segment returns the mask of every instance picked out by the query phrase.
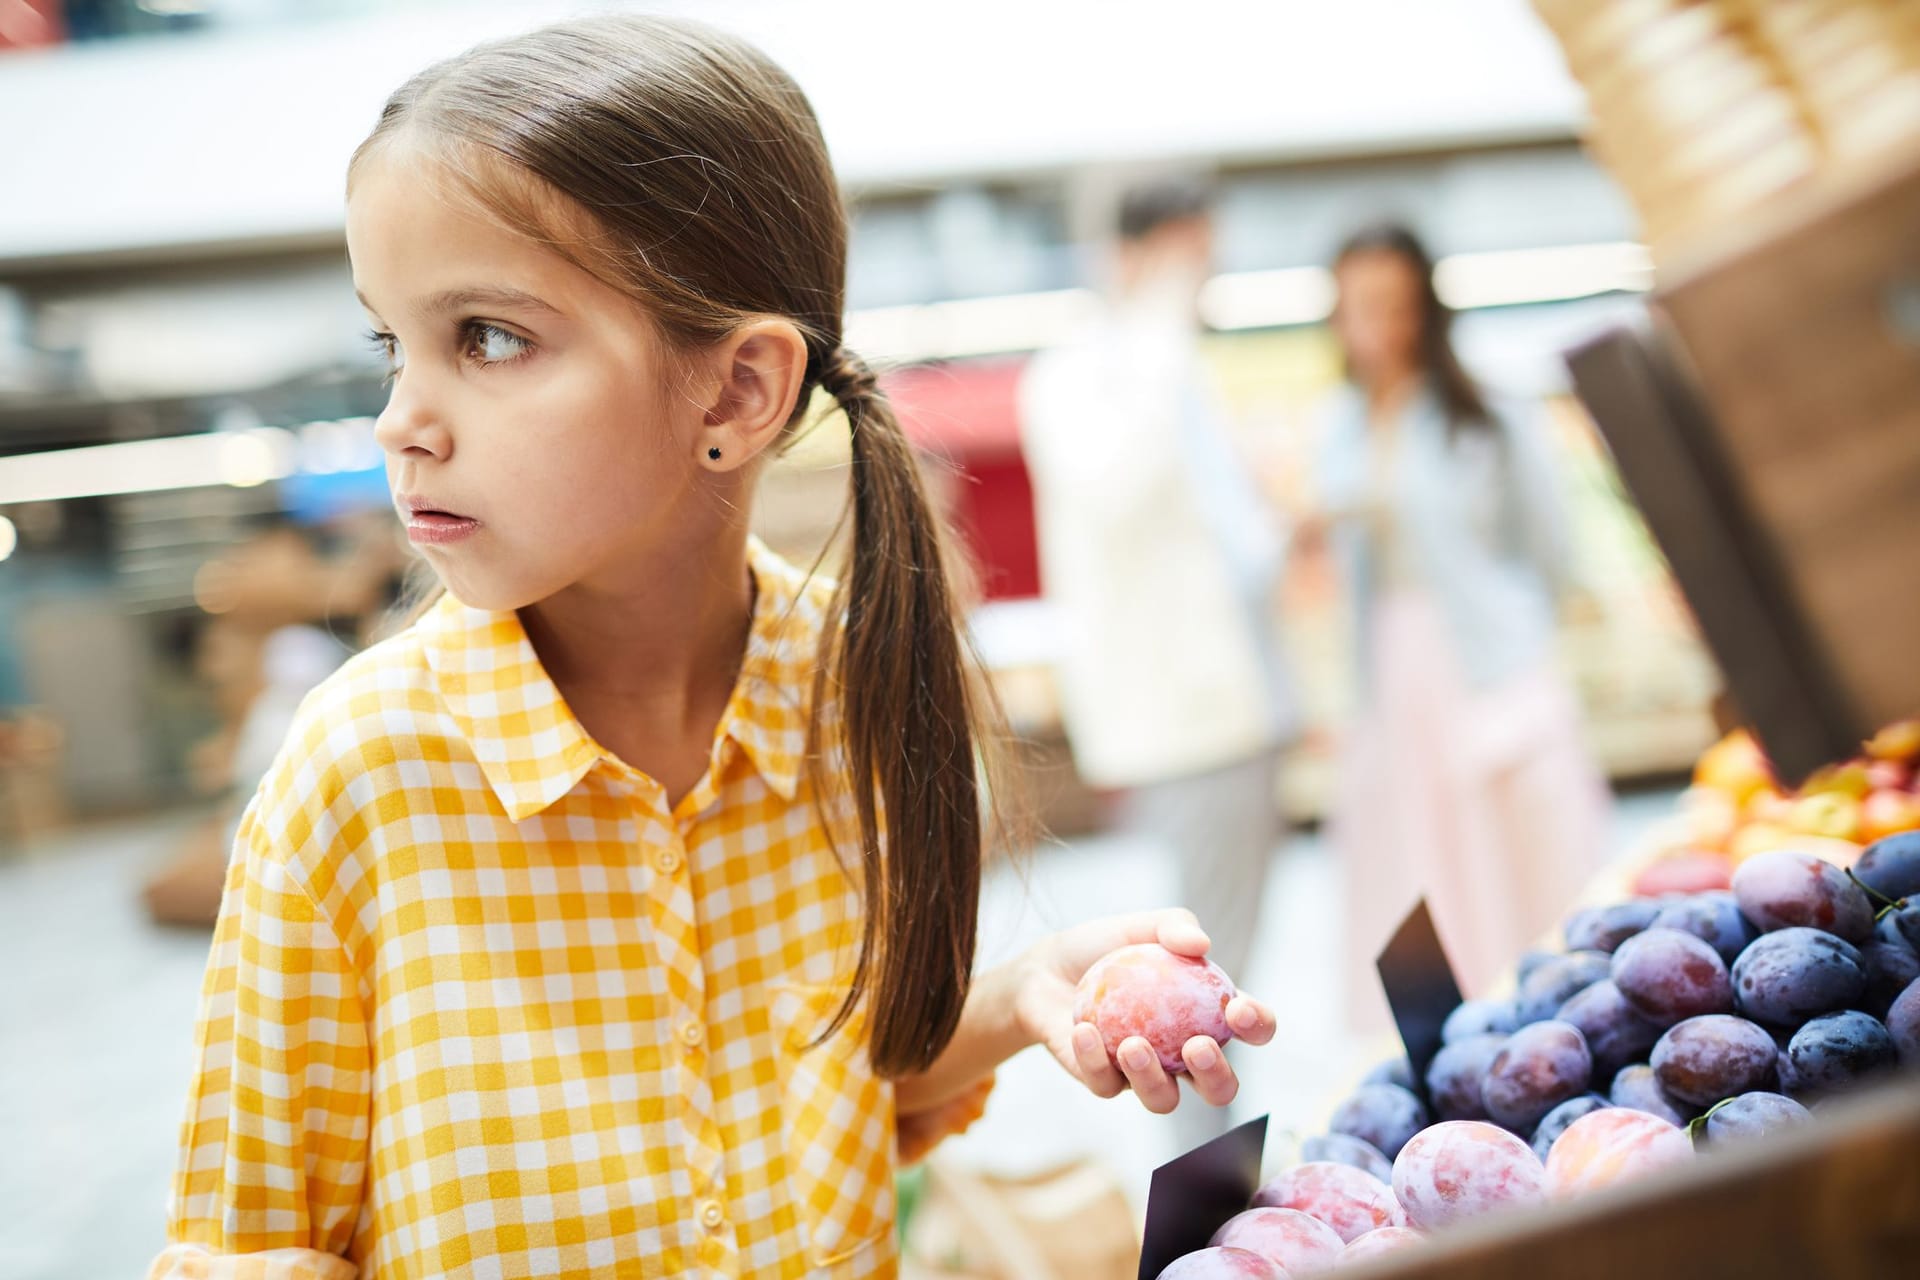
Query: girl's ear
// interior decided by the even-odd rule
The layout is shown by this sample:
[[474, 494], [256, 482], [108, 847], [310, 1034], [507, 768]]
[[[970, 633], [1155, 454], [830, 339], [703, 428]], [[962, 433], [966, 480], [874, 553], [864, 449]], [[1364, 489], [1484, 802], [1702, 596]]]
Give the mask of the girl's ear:
[[806, 342], [796, 326], [787, 320], [769, 318], [744, 325], [711, 351], [710, 379], [702, 424], [695, 436], [696, 464], [713, 471], [730, 471], [751, 461], [776, 440], [791, 417], [804, 383], [808, 358]]

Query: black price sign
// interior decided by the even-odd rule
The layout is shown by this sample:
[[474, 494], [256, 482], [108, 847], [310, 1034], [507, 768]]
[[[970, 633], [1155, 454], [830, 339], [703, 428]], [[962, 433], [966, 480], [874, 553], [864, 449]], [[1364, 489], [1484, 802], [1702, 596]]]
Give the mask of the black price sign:
[[1138, 1273], [1139, 1280], [1154, 1280], [1165, 1267], [1184, 1255], [1206, 1247], [1214, 1232], [1232, 1216], [1246, 1209], [1258, 1185], [1269, 1117], [1258, 1117], [1156, 1169], [1150, 1185], [1142, 1253]]
[[1410, 1065], [1417, 1093], [1425, 1094], [1424, 1081], [1429, 1066], [1442, 1045], [1442, 1030], [1445, 1019], [1462, 1001], [1462, 995], [1434, 927], [1424, 897], [1407, 916], [1375, 963]]

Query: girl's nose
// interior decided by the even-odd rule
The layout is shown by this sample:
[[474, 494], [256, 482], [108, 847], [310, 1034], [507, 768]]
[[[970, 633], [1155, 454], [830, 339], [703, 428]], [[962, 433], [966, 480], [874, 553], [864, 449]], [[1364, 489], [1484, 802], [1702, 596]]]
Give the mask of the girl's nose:
[[452, 438], [443, 418], [420, 392], [417, 384], [410, 384], [404, 368], [395, 381], [388, 403], [375, 422], [375, 440], [385, 452], [394, 456], [428, 456], [445, 462], [451, 455]]

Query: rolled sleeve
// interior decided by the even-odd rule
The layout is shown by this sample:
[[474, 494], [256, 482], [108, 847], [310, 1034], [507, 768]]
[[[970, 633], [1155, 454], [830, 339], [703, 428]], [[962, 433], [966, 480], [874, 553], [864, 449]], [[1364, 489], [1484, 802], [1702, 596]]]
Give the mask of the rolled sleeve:
[[150, 1277], [227, 1277], [350, 1280], [359, 1268], [346, 1258], [360, 1221], [368, 1156], [371, 1076], [368, 1034], [357, 977], [335, 930], [259, 819], [256, 804], [242, 823], [211, 952], [197, 1025], [197, 1060], [169, 1206], [168, 1247], [153, 1264]]

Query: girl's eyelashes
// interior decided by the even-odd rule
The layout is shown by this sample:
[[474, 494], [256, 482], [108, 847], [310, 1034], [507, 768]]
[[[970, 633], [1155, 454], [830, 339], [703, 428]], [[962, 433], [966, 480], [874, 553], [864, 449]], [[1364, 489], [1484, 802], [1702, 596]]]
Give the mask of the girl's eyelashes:
[[366, 335], [369, 345], [378, 353], [387, 358], [388, 370], [383, 380], [387, 385], [393, 382], [405, 360], [394, 334], [377, 330], [369, 330]]
[[[477, 319], [470, 319], [459, 324], [459, 355], [483, 367], [498, 367], [524, 358], [533, 349], [530, 341], [500, 326]], [[404, 352], [393, 333], [370, 329], [365, 336], [373, 349], [386, 357], [389, 364], [388, 382], [394, 378], [406, 362]]]
[[475, 319], [463, 323], [463, 353], [483, 365], [501, 365], [523, 357], [531, 350], [531, 344], [520, 336], [491, 323]]

